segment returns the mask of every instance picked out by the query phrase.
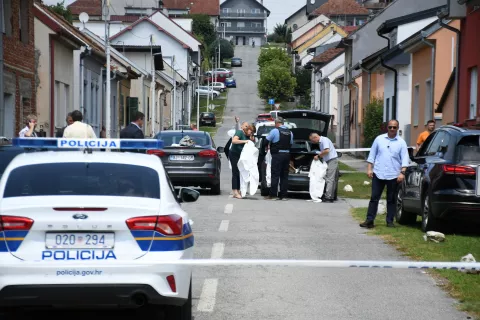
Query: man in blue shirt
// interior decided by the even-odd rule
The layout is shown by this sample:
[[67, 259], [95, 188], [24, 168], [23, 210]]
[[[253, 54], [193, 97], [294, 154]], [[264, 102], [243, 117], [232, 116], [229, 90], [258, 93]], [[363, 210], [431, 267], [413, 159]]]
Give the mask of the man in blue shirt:
[[399, 122], [396, 120], [390, 120], [388, 124], [388, 133], [378, 136], [375, 140], [371, 148], [369, 156], [367, 160], [368, 164], [367, 172], [368, 177], [372, 179], [372, 189], [371, 198], [368, 209], [366, 221], [359, 225], [364, 228], [373, 228], [375, 219], [378, 209], [378, 204], [385, 187], [387, 187], [387, 214], [386, 219], [387, 227], [395, 227], [393, 220], [395, 215], [396, 203], [397, 187], [405, 179], [405, 172], [409, 164], [409, 157], [407, 145], [403, 139], [398, 136]]
[[320, 145], [319, 146], [320, 151], [317, 151], [317, 156], [314, 157], [315, 162], [321, 158], [325, 161], [328, 166], [327, 171], [325, 176], [326, 188], [325, 193], [323, 199], [326, 202], [334, 202], [335, 195], [335, 191], [337, 184], [337, 179], [336, 179], [338, 168], [338, 155], [334, 146], [332, 142], [329, 138], [321, 136], [314, 132], [310, 134], [309, 138], [312, 143]]
[[[272, 156], [271, 169], [271, 180], [270, 195], [264, 199], [268, 200], [287, 200], [286, 198], [288, 194], [288, 180], [290, 160], [290, 149], [293, 143], [293, 133], [284, 124], [284, 119], [278, 116], [275, 120], [275, 129], [271, 130], [266, 139], [270, 144], [270, 152]], [[277, 197], [279, 180], [280, 182], [280, 192]]]

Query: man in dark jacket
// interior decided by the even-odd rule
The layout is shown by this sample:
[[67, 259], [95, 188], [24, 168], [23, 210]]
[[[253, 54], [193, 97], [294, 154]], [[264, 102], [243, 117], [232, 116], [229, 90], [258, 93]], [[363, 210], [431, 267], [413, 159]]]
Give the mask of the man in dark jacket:
[[68, 113], [68, 114], [66, 118], [67, 126], [64, 127], [58, 130], [56, 134], [56, 138], [62, 138], [63, 136], [64, 131], [66, 127], [74, 123], [71, 113]]
[[143, 125], [144, 123], [144, 119], [145, 117], [143, 113], [137, 111], [134, 116], [133, 122], [131, 123], [123, 129], [121, 130], [120, 134], [120, 138], [123, 139], [144, 139], [144, 134], [142, 130]]

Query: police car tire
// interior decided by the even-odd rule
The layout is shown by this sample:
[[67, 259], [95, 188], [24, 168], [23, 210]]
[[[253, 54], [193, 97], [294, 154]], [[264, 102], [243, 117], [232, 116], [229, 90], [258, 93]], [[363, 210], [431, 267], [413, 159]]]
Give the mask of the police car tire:
[[220, 182], [219, 184], [213, 185], [211, 187], [210, 193], [214, 195], [220, 195], [221, 193], [221, 187]]
[[172, 306], [167, 309], [166, 315], [166, 319], [177, 320], [192, 320], [192, 284], [190, 281], [189, 295], [187, 300], [183, 306]]

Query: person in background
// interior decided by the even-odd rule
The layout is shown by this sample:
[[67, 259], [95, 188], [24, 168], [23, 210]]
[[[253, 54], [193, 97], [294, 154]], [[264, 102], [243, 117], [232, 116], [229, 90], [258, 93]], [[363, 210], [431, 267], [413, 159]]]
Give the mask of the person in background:
[[105, 139], [106, 137], [106, 129], [104, 125], [102, 125], [102, 130], [100, 132], [100, 138]]
[[309, 138], [312, 143], [319, 145], [320, 151], [317, 151], [317, 154], [314, 158], [314, 160], [318, 160], [322, 157], [328, 166], [325, 178], [326, 188], [323, 201], [328, 202], [334, 202], [334, 193], [337, 186], [336, 178], [338, 169], [338, 155], [334, 146], [331, 140], [327, 137], [321, 136], [314, 132], [310, 134]]
[[231, 148], [229, 152], [229, 158], [232, 168], [232, 185], [233, 197], [238, 199], [242, 199], [240, 192], [240, 175], [238, 167], [238, 162], [240, 158], [241, 153], [245, 144], [252, 140], [247, 139], [247, 134], [251, 134], [251, 131], [249, 129], [249, 122], [244, 122], [241, 126], [241, 130], [237, 130], [234, 135], [232, 139], [232, 144]]
[[436, 124], [434, 120], [430, 120], [427, 122], [426, 129], [426, 130], [419, 135], [416, 144], [416, 149], [418, 153], [418, 151], [428, 137], [435, 129]]
[[68, 138], [89, 139], [96, 139], [97, 137], [93, 129], [90, 125], [83, 123], [83, 114], [78, 110], [76, 110], [71, 113], [73, 123], [65, 128], [63, 135], [63, 138]]
[[37, 116], [32, 114], [31, 114], [27, 116], [27, 118], [26, 127], [22, 129], [19, 133], [19, 137], [23, 138], [24, 137], [37, 137], [35, 130], [37, 123]]
[[56, 134], [56, 138], [62, 138], [65, 128], [72, 124], [73, 124], [73, 120], [71, 114], [72, 113], [68, 113], [66, 120], [67, 126], [64, 127], [58, 130]]
[[190, 126], [191, 130], [195, 131], [199, 131], [198, 130], [196, 125], [192, 123]]
[[143, 125], [145, 116], [142, 112], [137, 111], [134, 115], [134, 120], [130, 124], [120, 131], [120, 138], [123, 139], [144, 139], [144, 134], [142, 130]]
[[391, 119], [388, 123], [388, 132], [377, 137], [374, 141], [368, 159], [367, 175], [372, 181], [372, 186], [371, 197], [368, 208], [366, 220], [359, 226], [363, 228], [373, 228], [375, 219], [377, 214], [379, 201], [386, 185], [387, 191], [387, 210], [386, 221], [387, 227], [395, 227], [393, 221], [396, 210], [397, 188], [399, 184], [403, 182], [406, 170], [409, 164], [409, 156], [406, 142], [398, 135], [399, 122]]
[[[270, 151], [272, 156], [271, 169], [271, 180], [270, 195], [264, 198], [266, 200], [288, 200], [286, 199], [288, 192], [288, 180], [290, 164], [290, 149], [293, 144], [293, 133], [284, 125], [284, 121], [282, 117], [277, 117], [275, 120], [275, 128], [271, 130], [265, 140], [270, 143]], [[280, 192], [277, 196], [279, 180], [280, 182]]]

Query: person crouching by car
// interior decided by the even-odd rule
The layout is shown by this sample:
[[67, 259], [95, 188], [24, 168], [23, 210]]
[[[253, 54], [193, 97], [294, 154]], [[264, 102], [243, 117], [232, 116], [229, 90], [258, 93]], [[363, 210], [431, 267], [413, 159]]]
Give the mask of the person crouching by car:
[[[266, 139], [270, 144], [270, 152], [272, 156], [271, 167], [271, 180], [270, 195], [264, 198], [266, 200], [287, 200], [286, 198], [288, 194], [288, 181], [290, 161], [290, 150], [293, 143], [293, 133], [284, 125], [284, 121], [282, 117], [277, 117], [275, 120], [275, 128], [271, 130]], [[280, 182], [280, 192], [277, 196], [279, 180]]]
[[328, 165], [327, 170], [325, 177], [326, 187], [325, 193], [323, 199], [324, 202], [334, 202], [335, 192], [337, 182], [336, 179], [338, 168], [338, 155], [334, 146], [332, 142], [329, 138], [325, 137], [314, 132], [310, 134], [309, 139], [313, 144], [318, 144], [320, 151], [317, 151], [317, 154], [314, 158], [314, 160], [319, 160], [319, 158], [323, 158], [327, 165]]
[[238, 161], [239, 163], [241, 153], [245, 144], [252, 140], [247, 137], [252, 134], [249, 123], [245, 122], [241, 124], [241, 129], [236, 131], [232, 139], [232, 144], [231, 148], [229, 152], [229, 158], [232, 168], [232, 189], [234, 198], [241, 199], [242, 197], [240, 193], [240, 175], [238, 167]]

